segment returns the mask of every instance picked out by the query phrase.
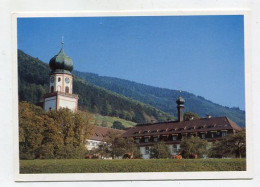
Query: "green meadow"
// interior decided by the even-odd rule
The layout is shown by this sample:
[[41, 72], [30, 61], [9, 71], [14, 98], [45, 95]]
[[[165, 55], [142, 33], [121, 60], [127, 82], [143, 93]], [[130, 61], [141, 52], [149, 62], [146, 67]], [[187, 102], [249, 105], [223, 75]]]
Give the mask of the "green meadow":
[[20, 174], [39, 173], [103, 173], [126, 172], [177, 172], [200, 171], [246, 171], [246, 159], [184, 159], [180, 160], [170, 159], [149, 159], [117, 160], [106, 160], [84, 159], [54, 159], [50, 160], [20, 160]]

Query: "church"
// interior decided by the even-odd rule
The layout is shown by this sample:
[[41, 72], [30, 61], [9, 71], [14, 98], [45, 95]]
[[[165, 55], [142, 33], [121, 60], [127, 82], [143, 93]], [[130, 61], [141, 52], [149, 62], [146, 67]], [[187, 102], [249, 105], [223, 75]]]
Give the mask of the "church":
[[[95, 126], [94, 125], [92, 133], [86, 141], [86, 149], [89, 150], [97, 148], [99, 144], [103, 143], [105, 139], [109, 138], [109, 133], [113, 132], [118, 134], [125, 138], [133, 138], [136, 144], [140, 149], [143, 159], [150, 159], [150, 148], [159, 141], [163, 141], [169, 148], [172, 155], [176, 155], [180, 148], [180, 142], [183, 137], [197, 136], [210, 142], [222, 139], [224, 137], [228, 134], [232, 134], [242, 130], [243, 129], [227, 117], [214, 117], [208, 116], [205, 118], [184, 120], [184, 106], [185, 102], [184, 98], [180, 97], [176, 101], [178, 113], [178, 119], [175, 121], [158, 122], [152, 123], [139, 124], [133, 127], [123, 130], [119, 130], [105, 127]], [[68, 108], [74, 112], [78, 111], [78, 95], [73, 94], [73, 77], [72, 73], [73, 67], [73, 62], [71, 58], [65, 54], [62, 41], [62, 47], [58, 54], [51, 58], [49, 65], [51, 69], [50, 80], [49, 93], [46, 93], [43, 97], [43, 107], [45, 111], [54, 110], [58, 110], [61, 108]]]
[[59, 53], [52, 58], [49, 63], [50, 69], [51, 67], [50, 80], [49, 93], [45, 94], [43, 97], [43, 107], [45, 111], [52, 110], [58, 110], [63, 107], [64, 108], [68, 108], [75, 112], [76, 111], [78, 110], [78, 95], [74, 94], [73, 93], [73, 76], [71, 72], [73, 69], [73, 62], [71, 58], [65, 54], [63, 46], [62, 47]]

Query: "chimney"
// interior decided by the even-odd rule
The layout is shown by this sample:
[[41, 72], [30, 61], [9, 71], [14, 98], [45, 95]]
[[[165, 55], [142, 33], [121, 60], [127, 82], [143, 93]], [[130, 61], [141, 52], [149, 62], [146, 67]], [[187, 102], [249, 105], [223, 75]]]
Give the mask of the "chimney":
[[210, 114], [207, 114], [206, 116], [209, 120], [212, 116]]
[[177, 105], [178, 115], [178, 121], [181, 122], [184, 120], [184, 106], [185, 100], [181, 97], [179, 97], [176, 101]]

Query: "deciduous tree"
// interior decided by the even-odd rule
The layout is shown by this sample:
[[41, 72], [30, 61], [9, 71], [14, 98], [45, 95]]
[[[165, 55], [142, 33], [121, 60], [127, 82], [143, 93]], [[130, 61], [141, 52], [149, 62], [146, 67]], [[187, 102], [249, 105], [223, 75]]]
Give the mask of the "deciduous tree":
[[116, 129], [120, 129], [120, 130], [125, 128], [123, 124], [122, 126], [122, 123], [119, 121], [114, 121], [112, 127], [112, 128]]
[[183, 158], [188, 158], [192, 155], [196, 155], [200, 158], [207, 153], [207, 141], [202, 139], [197, 136], [193, 136], [189, 137], [186, 137], [182, 138], [180, 145], [181, 150], [180, 151], [181, 154]]
[[246, 136], [245, 129], [234, 134], [230, 134], [225, 137], [225, 138], [214, 143], [209, 152], [211, 154], [208, 156], [212, 157], [216, 157], [220, 158], [225, 157], [234, 157], [241, 158], [246, 156]]
[[165, 158], [170, 158], [171, 156], [170, 150], [168, 146], [163, 142], [159, 142], [157, 143], [153, 146], [152, 147], [150, 150], [150, 158], [162, 159]]

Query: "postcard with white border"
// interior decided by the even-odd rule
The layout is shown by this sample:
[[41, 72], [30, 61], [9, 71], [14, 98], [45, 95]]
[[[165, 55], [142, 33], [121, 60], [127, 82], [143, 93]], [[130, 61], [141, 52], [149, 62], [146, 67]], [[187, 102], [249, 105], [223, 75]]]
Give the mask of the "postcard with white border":
[[13, 13], [13, 84], [15, 92], [13, 96], [14, 106], [14, 139], [15, 181], [45, 181], [144, 180], [222, 179], [252, 179], [251, 123], [249, 38], [248, 33], [248, 11], [177, 11], [151, 12], [140, 12], [35, 13]]

